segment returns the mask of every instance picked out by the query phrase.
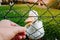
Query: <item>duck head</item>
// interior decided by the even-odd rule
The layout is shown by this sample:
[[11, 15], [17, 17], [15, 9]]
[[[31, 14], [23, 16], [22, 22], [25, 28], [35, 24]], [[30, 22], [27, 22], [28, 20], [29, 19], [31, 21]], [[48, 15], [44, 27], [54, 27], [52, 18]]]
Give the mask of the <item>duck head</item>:
[[36, 20], [38, 19], [38, 14], [35, 10], [31, 10], [29, 13], [29, 17], [25, 20], [25, 22], [31, 24]]

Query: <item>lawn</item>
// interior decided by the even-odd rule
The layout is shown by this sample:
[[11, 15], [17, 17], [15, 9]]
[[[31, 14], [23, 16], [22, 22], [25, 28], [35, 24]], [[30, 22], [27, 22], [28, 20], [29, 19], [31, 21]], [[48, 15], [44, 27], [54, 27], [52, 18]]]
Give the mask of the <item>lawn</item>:
[[[7, 12], [9, 11], [9, 6], [8, 5], [6, 6], [0, 6], [0, 20], [7, 18], [5, 19], [8, 19], [22, 26], [23, 26], [27, 23], [24, 22], [25, 20], [28, 16], [28, 12], [31, 10], [36, 10], [38, 12], [39, 16], [39, 21], [40, 19], [43, 23], [45, 31], [45, 37], [44, 35], [43, 39], [48, 40], [55, 40], [53, 39], [58, 38], [58, 40], [60, 40], [60, 10], [54, 9], [43, 9], [36, 5], [34, 5], [34, 6], [30, 8], [25, 4], [18, 4], [20, 5], [15, 5], [13, 6], [13, 10], [12, 10], [8, 13]], [[6, 13], [7, 13], [7, 15], [5, 15]], [[28, 5], [31, 6], [33, 5]], [[5, 17], [5, 18], [4, 18], [4, 17]]]

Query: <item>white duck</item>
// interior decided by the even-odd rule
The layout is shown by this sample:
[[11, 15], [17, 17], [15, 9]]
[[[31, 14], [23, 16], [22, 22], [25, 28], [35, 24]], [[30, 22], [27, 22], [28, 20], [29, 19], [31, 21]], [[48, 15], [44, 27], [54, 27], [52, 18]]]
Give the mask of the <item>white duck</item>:
[[[39, 21], [37, 15], [38, 17], [38, 13], [36, 11], [32, 10], [29, 12], [29, 17], [24, 21], [29, 24], [26, 25], [27, 28], [28, 26], [27, 31], [27, 36], [32, 39], [38, 39], [43, 37], [45, 32], [44, 30], [42, 21]], [[33, 18], [33, 16], [34, 16], [34, 17]]]

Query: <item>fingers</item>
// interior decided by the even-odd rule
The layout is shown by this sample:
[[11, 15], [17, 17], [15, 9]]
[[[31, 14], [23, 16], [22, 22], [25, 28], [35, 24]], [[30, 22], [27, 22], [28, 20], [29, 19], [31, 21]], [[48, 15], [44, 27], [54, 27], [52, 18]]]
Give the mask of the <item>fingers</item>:
[[26, 37], [26, 36], [25, 32], [21, 32], [23, 33], [17, 33], [19, 34], [15, 36], [18, 36], [18, 39], [25, 39]]
[[11, 40], [18, 40], [25, 39], [27, 37], [25, 36], [24, 38], [21, 36], [16, 36]]
[[13, 37], [13, 39], [17, 40], [18, 39], [25, 39], [26, 37], [26, 28], [22, 27], [13, 27], [15, 28], [11, 31], [14, 31], [14, 34], [17, 36]]
[[27, 37], [25, 36], [19, 36], [21, 35], [17, 36], [20, 38], [18, 39], [25, 39]]

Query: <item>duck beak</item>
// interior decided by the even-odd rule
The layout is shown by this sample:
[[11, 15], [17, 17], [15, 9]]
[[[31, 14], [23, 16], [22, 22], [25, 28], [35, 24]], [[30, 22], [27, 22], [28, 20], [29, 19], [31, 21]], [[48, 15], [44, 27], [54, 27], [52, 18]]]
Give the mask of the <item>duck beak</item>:
[[26, 19], [25, 22], [28, 23], [32, 23], [34, 20], [34, 18], [32, 17], [30, 17]]
[[25, 21], [27, 24], [24, 26], [28, 28], [31, 24], [32, 26], [33, 18], [31, 17], [27, 18]]

